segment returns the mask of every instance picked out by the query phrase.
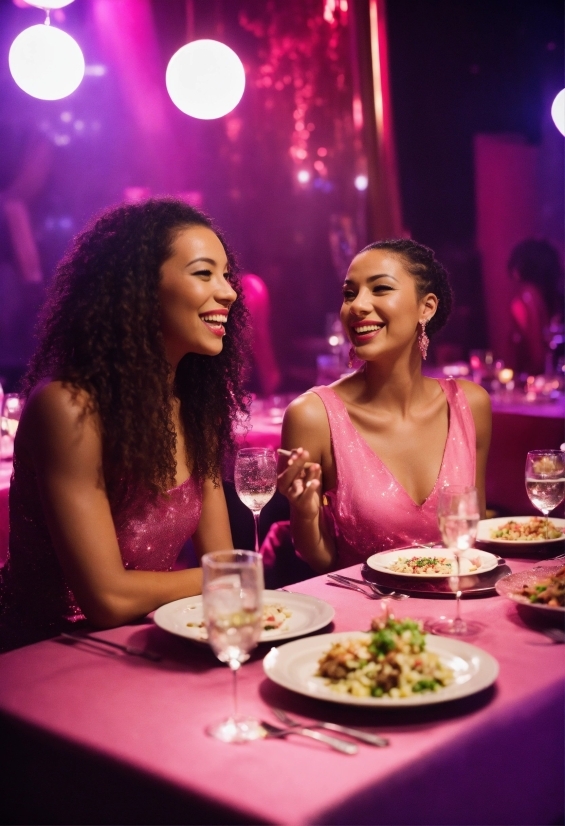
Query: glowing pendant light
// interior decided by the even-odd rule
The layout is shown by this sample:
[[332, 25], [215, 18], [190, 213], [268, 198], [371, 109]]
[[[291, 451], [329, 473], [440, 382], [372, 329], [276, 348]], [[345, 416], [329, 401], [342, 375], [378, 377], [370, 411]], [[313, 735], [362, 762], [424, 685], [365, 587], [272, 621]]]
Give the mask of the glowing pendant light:
[[221, 117], [233, 110], [242, 97], [245, 86], [245, 73], [241, 61], [234, 51], [224, 44], [214, 40], [198, 40], [185, 45], [174, 54], [168, 65], [166, 73], [166, 86], [173, 103], [184, 113], [198, 119], [213, 119]]
[[551, 108], [551, 115], [557, 129], [565, 136], [565, 88], [556, 95]]
[[9, 65], [12, 76], [19, 87], [29, 95], [44, 100], [56, 100], [66, 97], [76, 90], [83, 78], [85, 70], [85, 62], [81, 49], [74, 39], [65, 32], [50, 25], [48, 17], [43, 25], [36, 25], [22, 31], [14, 40], [9, 52]]

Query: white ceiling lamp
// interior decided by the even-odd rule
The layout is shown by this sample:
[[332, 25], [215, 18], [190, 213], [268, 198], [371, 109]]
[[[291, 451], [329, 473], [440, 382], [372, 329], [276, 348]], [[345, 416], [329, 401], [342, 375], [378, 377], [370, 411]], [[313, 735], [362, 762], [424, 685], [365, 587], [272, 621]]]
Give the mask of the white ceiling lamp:
[[31, 6], [45, 10], [51, 10], [60, 9], [66, 6], [71, 4], [75, 0], [24, 0], [27, 5]]
[[224, 44], [214, 40], [197, 40], [185, 45], [174, 54], [168, 65], [166, 73], [166, 86], [173, 103], [184, 113], [195, 118], [208, 120], [222, 117], [234, 109], [241, 99], [245, 86], [245, 72], [241, 61], [235, 52]]
[[9, 65], [12, 76], [19, 87], [29, 95], [44, 100], [56, 100], [69, 96], [80, 84], [85, 74], [85, 62], [81, 49], [74, 39], [64, 31], [50, 25], [48, 17], [43, 25], [36, 25], [24, 30], [14, 40], [9, 52]]
[[551, 108], [551, 114], [555, 125], [561, 134], [565, 136], [565, 88], [556, 95]]

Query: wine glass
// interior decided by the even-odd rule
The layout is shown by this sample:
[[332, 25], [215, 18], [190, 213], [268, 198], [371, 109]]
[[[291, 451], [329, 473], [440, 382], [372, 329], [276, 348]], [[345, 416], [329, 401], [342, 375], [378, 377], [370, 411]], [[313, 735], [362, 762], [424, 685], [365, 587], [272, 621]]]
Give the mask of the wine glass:
[[252, 718], [240, 716], [238, 711], [237, 672], [241, 666], [250, 656], [249, 652], [257, 645], [262, 629], [262, 597], [264, 585], [262, 559], [260, 555], [251, 551], [231, 550], [208, 553], [202, 557], [203, 579], [203, 612], [209, 643], [219, 661], [228, 663], [233, 675], [233, 715], [206, 728], [208, 734], [224, 742], [243, 742], [265, 736], [260, 722]]
[[565, 452], [558, 450], [531, 450], [527, 455], [525, 471], [525, 481], [527, 494], [531, 502], [545, 517], [545, 528], [546, 540], [548, 536], [549, 521], [548, 514], [561, 503], [565, 497]]
[[276, 489], [277, 479], [277, 462], [274, 452], [267, 448], [245, 448], [238, 451], [236, 458], [234, 475], [236, 492], [241, 500], [253, 513], [255, 528], [255, 552], [259, 553], [259, 519], [262, 508], [270, 501]]
[[470, 486], [445, 486], [440, 492], [438, 507], [438, 521], [444, 545], [453, 553], [454, 574], [451, 578], [456, 590], [456, 604], [455, 617], [451, 619], [445, 618], [429, 621], [426, 625], [427, 629], [435, 633], [459, 636], [468, 636], [476, 633], [483, 627], [480, 623], [462, 620], [460, 614], [460, 604], [461, 592], [459, 588], [460, 566], [460, 555], [474, 545], [477, 533], [480, 514], [477, 488]]
[[23, 405], [19, 395], [14, 393], [4, 394], [0, 412], [0, 457], [3, 459], [12, 459], [13, 451], [14, 440], [20, 417]]

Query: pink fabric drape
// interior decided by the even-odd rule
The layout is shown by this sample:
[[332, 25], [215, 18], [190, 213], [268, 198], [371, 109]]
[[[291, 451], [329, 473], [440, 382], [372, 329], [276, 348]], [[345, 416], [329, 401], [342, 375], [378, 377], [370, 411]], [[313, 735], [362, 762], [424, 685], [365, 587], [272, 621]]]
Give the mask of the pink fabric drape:
[[354, 122], [366, 159], [369, 182], [367, 192], [367, 232], [368, 240], [403, 236], [400, 192], [398, 179], [389, 78], [387, 33], [386, 28], [386, 0], [354, 0], [351, 4], [352, 24], [353, 75], [356, 88], [354, 96]]

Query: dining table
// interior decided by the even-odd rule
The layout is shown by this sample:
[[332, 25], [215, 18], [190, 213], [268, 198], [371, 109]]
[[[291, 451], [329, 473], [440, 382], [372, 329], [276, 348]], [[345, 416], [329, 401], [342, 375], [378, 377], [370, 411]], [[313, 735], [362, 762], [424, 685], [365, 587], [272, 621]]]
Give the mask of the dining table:
[[[482, 596], [462, 597], [462, 618], [480, 622], [481, 631], [465, 641], [495, 658], [500, 669], [494, 683], [471, 695], [433, 704], [391, 708], [377, 702], [369, 707], [328, 701], [278, 685], [266, 676], [262, 659], [285, 641], [261, 643], [238, 672], [240, 712], [277, 725], [272, 708], [280, 708], [301, 721], [325, 721], [353, 726], [389, 739], [388, 747], [360, 744], [356, 755], [343, 754], [300, 736], [266, 738], [241, 744], [227, 744], [207, 736], [206, 726], [231, 713], [231, 675], [206, 645], [158, 628], [151, 614], [136, 623], [93, 633], [97, 639], [134, 647], [158, 656], [155, 661], [85, 639], [58, 636], [0, 655], [0, 805], [5, 823], [31, 823], [498, 824], [555, 824], [563, 822], [565, 761], [565, 647], [546, 636], [547, 615], [492, 592]], [[286, 589], [327, 602], [336, 612], [332, 623], [316, 633], [367, 631], [373, 618], [388, 610], [397, 618], [427, 619], [453, 615], [454, 599], [415, 597], [398, 601], [367, 597], [320, 575]], [[540, 555], [527, 552], [506, 560], [512, 573], [540, 566]], [[340, 572], [361, 580], [361, 565]]]

